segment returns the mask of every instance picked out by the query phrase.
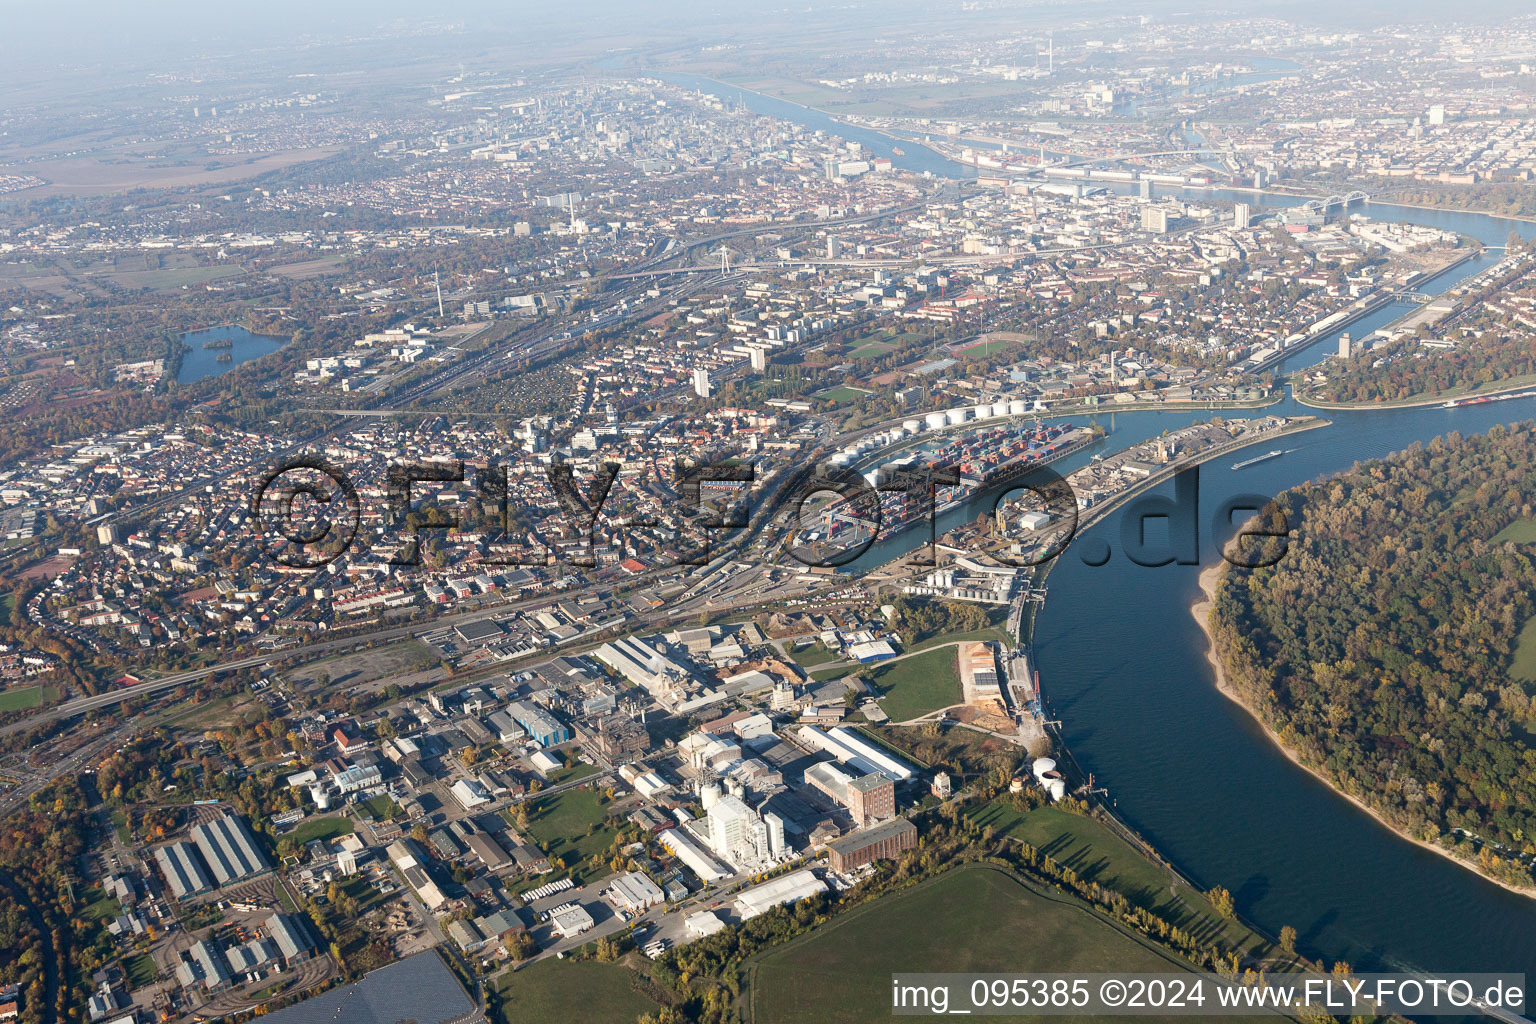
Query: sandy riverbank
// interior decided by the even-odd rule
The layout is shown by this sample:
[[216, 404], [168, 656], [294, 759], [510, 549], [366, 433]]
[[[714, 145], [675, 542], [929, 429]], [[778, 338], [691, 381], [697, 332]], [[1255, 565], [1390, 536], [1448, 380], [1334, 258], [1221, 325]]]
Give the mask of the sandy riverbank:
[[1191, 605], [1190, 611], [1205, 637], [1207, 659], [1211, 666], [1218, 691], [1247, 712], [1260, 727], [1270, 742], [1294, 764], [1307, 772], [1401, 838], [1438, 855], [1494, 884], [1520, 895], [1536, 898], [1536, 889], [1518, 886], [1491, 877], [1479, 869], [1475, 863], [1461, 859], [1448, 850], [1410, 835], [1395, 827], [1374, 809], [1360, 799], [1341, 790], [1325, 775], [1300, 761], [1296, 753], [1281, 742], [1278, 736], [1232, 688], [1216, 650], [1214, 636], [1210, 624], [1218, 581], [1227, 563], [1220, 561], [1201, 570], [1199, 584], [1203, 597]]

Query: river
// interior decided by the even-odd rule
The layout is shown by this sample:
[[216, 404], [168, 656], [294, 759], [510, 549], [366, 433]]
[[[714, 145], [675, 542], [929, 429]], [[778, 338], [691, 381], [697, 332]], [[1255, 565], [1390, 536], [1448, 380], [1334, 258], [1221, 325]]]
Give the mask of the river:
[[[1292, 924], [1304, 951], [1364, 968], [1440, 971], [1511, 971], [1536, 976], [1536, 903], [1399, 838], [1283, 757], [1244, 711], [1218, 694], [1190, 606], [1198, 597], [1198, 566], [1139, 567], [1118, 553], [1098, 569], [1085, 565], [1073, 550], [1067, 551], [1049, 577], [1050, 597], [1036, 620], [1035, 652], [1051, 717], [1062, 720], [1064, 740], [1081, 766], [1107, 788], [1118, 812], [1201, 886], [1226, 885], [1243, 914], [1273, 933]], [[1200, 467], [1201, 556], [1210, 563], [1232, 531], [1209, 536], [1210, 516], [1225, 497], [1244, 492], [1268, 495], [1454, 430], [1472, 434], [1536, 416], [1536, 398], [1469, 407], [1326, 413], [1333, 425], [1304, 433], [1284, 445], [1298, 450], [1239, 471], [1225, 458]], [[1440, 226], [1501, 246], [1512, 228], [1532, 238], [1536, 225], [1482, 215], [1375, 204], [1365, 209], [1374, 218]], [[1108, 413], [1093, 418], [1111, 429], [1108, 445], [1115, 449], [1214, 414], [1188, 411]], [[795, 105], [732, 88], [732, 96], [755, 110], [866, 142], [868, 133]], [[1189, 198], [1239, 199], [1262, 206], [1290, 205], [1298, 198], [1217, 190], [1183, 190]], [[910, 148], [900, 167], [959, 175], [973, 169]], [[895, 556], [922, 541], [919, 530], [876, 547], [860, 564]], [[1305, 366], [1337, 348], [1333, 337], [1290, 358], [1283, 370]], [[1289, 400], [1265, 410], [1220, 412], [1229, 417], [1314, 414]], [[1438, 292], [1488, 264], [1474, 261], [1436, 279], [1422, 290]], [[1391, 307], [1347, 328], [1357, 338], [1402, 314]], [[1121, 513], [1093, 527], [1094, 536], [1119, 549]], [[981, 511], [980, 503], [940, 521], [949, 529]], [[1172, 496], [1171, 482], [1154, 492]], [[1082, 463], [1087, 452], [1058, 469]]]

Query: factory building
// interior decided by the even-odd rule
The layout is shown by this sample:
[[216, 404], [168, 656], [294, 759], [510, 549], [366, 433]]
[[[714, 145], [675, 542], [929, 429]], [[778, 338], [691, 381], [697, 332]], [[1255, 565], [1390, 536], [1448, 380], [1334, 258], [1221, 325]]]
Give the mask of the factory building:
[[334, 775], [333, 780], [338, 790], [344, 795], [380, 785], [382, 781], [381, 769], [375, 765], [349, 767]]
[[195, 826], [191, 831], [191, 836], [205, 862], [209, 865], [217, 885], [224, 886], [271, 869], [257, 847], [254, 837], [241, 819], [232, 815], [224, 815], [217, 819]]
[[407, 839], [399, 839], [389, 844], [387, 852], [390, 859], [405, 880], [417, 893], [429, 910], [435, 911], [448, 901], [436, 884], [427, 874], [417, 853], [414, 841]]
[[897, 817], [838, 839], [828, 845], [829, 865], [834, 870], [842, 872], [882, 859], [889, 859], [915, 847], [917, 842], [917, 830], [908, 819]]
[[525, 701], [518, 701], [510, 705], [507, 710], [514, 721], [536, 742], [544, 747], [551, 747], [569, 741], [572, 737], [571, 729], [545, 710]]
[[264, 922], [268, 932], [287, 966], [308, 960], [315, 954], [317, 941], [306, 919], [296, 915], [275, 913]]
[[175, 898], [179, 900], [207, 891], [214, 886], [203, 868], [191, 843], [182, 841], [170, 844], [156, 850], [154, 856]]
[[804, 778], [807, 785], [821, 792], [848, 809], [850, 816], [858, 827], [893, 817], [895, 813], [894, 784], [891, 779], [879, 773], [856, 777], [843, 770], [832, 762], [814, 764], [805, 770]]
[[738, 868], [751, 869], [774, 863], [784, 855], [783, 822], [776, 814], [769, 820], [748, 805], [737, 795], [720, 795], [717, 787], [707, 787], [703, 794], [706, 813], [704, 821], [707, 841], [716, 855]]
[[845, 727], [836, 727], [826, 731], [807, 726], [800, 729], [799, 735], [803, 742], [815, 749], [825, 751], [842, 763], [853, 767], [865, 774], [881, 773], [896, 781], [903, 781], [915, 776], [915, 770], [894, 756]]
[[501, 744], [509, 746], [520, 741], [524, 735], [523, 730], [505, 710], [499, 710], [490, 714], [486, 720], [487, 726]]
[[257, 938], [243, 944], [231, 947], [226, 951], [225, 956], [231, 971], [236, 975], [244, 975], [254, 970], [265, 967], [276, 962], [280, 953], [270, 938]]
[[717, 881], [729, 876], [730, 872], [725, 870], [704, 850], [679, 829], [667, 829], [658, 835], [658, 840], [666, 849], [680, 860], [702, 881], [706, 883]]
[[207, 940], [199, 940], [189, 949], [176, 969], [176, 975], [181, 987], [189, 989], [201, 984], [210, 995], [224, 991], [233, 984], [234, 979], [217, 947]]
[[777, 906], [791, 904], [826, 891], [826, 884], [818, 879], [810, 869], [801, 869], [742, 892], [736, 900], [736, 907], [743, 921], [755, 917]]
[[484, 786], [476, 780], [470, 779], [461, 779], [453, 784], [449, 791], [465, 810], [471, 810], [486, 803], [490, 802], [490, 797]]
[[611, 889], [613, 899], [620, 908], [632, 913], [641, 912], [664, 901], [664, 893], [650, 878], [637, 872], [629, 872], [614, 878]]
[[550, 914], [550, 922], [555, 932], [564, 940], [583, 933], [591, 929], [594, 924], [594, 920], [586, 909], [575, 903], [553, 909]]

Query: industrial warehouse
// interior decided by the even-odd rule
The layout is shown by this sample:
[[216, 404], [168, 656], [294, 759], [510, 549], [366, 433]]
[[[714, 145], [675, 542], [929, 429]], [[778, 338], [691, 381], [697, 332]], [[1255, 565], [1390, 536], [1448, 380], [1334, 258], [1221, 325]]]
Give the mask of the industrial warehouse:
[[222, 815], [212, 821], [195, 826], [191, 831], [192, 842], [176, 842], [155, 850], [155, 859], [176, 898], [182, 899], [255, 876], [270, 869], [270, 865], [257, 847], [255, 838], [242, 820], [232, 815]]

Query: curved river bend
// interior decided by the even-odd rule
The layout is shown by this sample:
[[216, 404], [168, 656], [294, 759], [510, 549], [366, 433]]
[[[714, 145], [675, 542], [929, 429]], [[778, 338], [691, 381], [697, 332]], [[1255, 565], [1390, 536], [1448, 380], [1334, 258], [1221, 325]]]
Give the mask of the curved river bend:
[[[1119, 552], [1120, 513], [1092, 528], [1116, 552], [1107, 565], [1092, 569], [1070, 548], [1050, 575], [1050, 596], [1037, 620], [1034, 643], [1048, 706], [1076, 760], [1110, 790], [1117, 812], [1202, 886], [1226, 885], [1235, 895], [1241, 912], [1273, 933], [1288, 924], [1297, 928], [1303, 950], [1365, 969], [1523, 972], [1536, 977], [1536, 904], [1400, 838], [1293, 764], [1272, 746], [1247, 713], [1216, 692], [1202, 636], [1188, 609], [1199, 596], [1196, 566], [1137, 567]], [[1201, 558], [1212, 562], [1229, 534], [1209, 536], [1211, 516], [1225, 498], [1243, 492], [1268, 495], [1454, 430], [1471, 434], [1536, 416], [1536, 398], [1469, 407], [1325, 413], [1333, 425], [1287, 439], [1294, 452], [1235, 472], [1224, 459], [1200, 467]], [[1483, 215], [1374, 204], [1364, 209], [1373, 218], [1441, 226], [1501, 247], [1510, 229], [1532, 238], [1536, 225]], [[841, 124], [819, 112], [690, 76], [672, 80], [728, 96], [758, 111], [889, 149], [889, 137]], [[1104, 414], [1114, 450], [1214, 414], [1195, 412]], [[897, 166], [958, 177], [975, 172], [914, 145]], [[1290, 205], [1298, 198], [1217, 191], [1188, 191], [1187, 197], [1240, 200], [1262, 205]], [[861, 563], [886, 560], [918, 544], [924, 531], [913, 531], [875, 548]], [[1437, 292], [1490, 265], [1485, 258], [1464, 265], [1423, 287]], [[1335, 336], [1292, 357], [1283, 369], [1294, 370], [1336, 351]], [[1358, 338], [1402, 314], [1406, 307], [1388, 308], [1347, 328]], [[1220, 412], [1227, 417], [1316, 414], [1288, 400], [1267, 410]], [[949, 514], [939, 527], [949, 529], [982, 511], [977, 506]], [[1171, 482], [1155, 492], [1172, 496]]]

